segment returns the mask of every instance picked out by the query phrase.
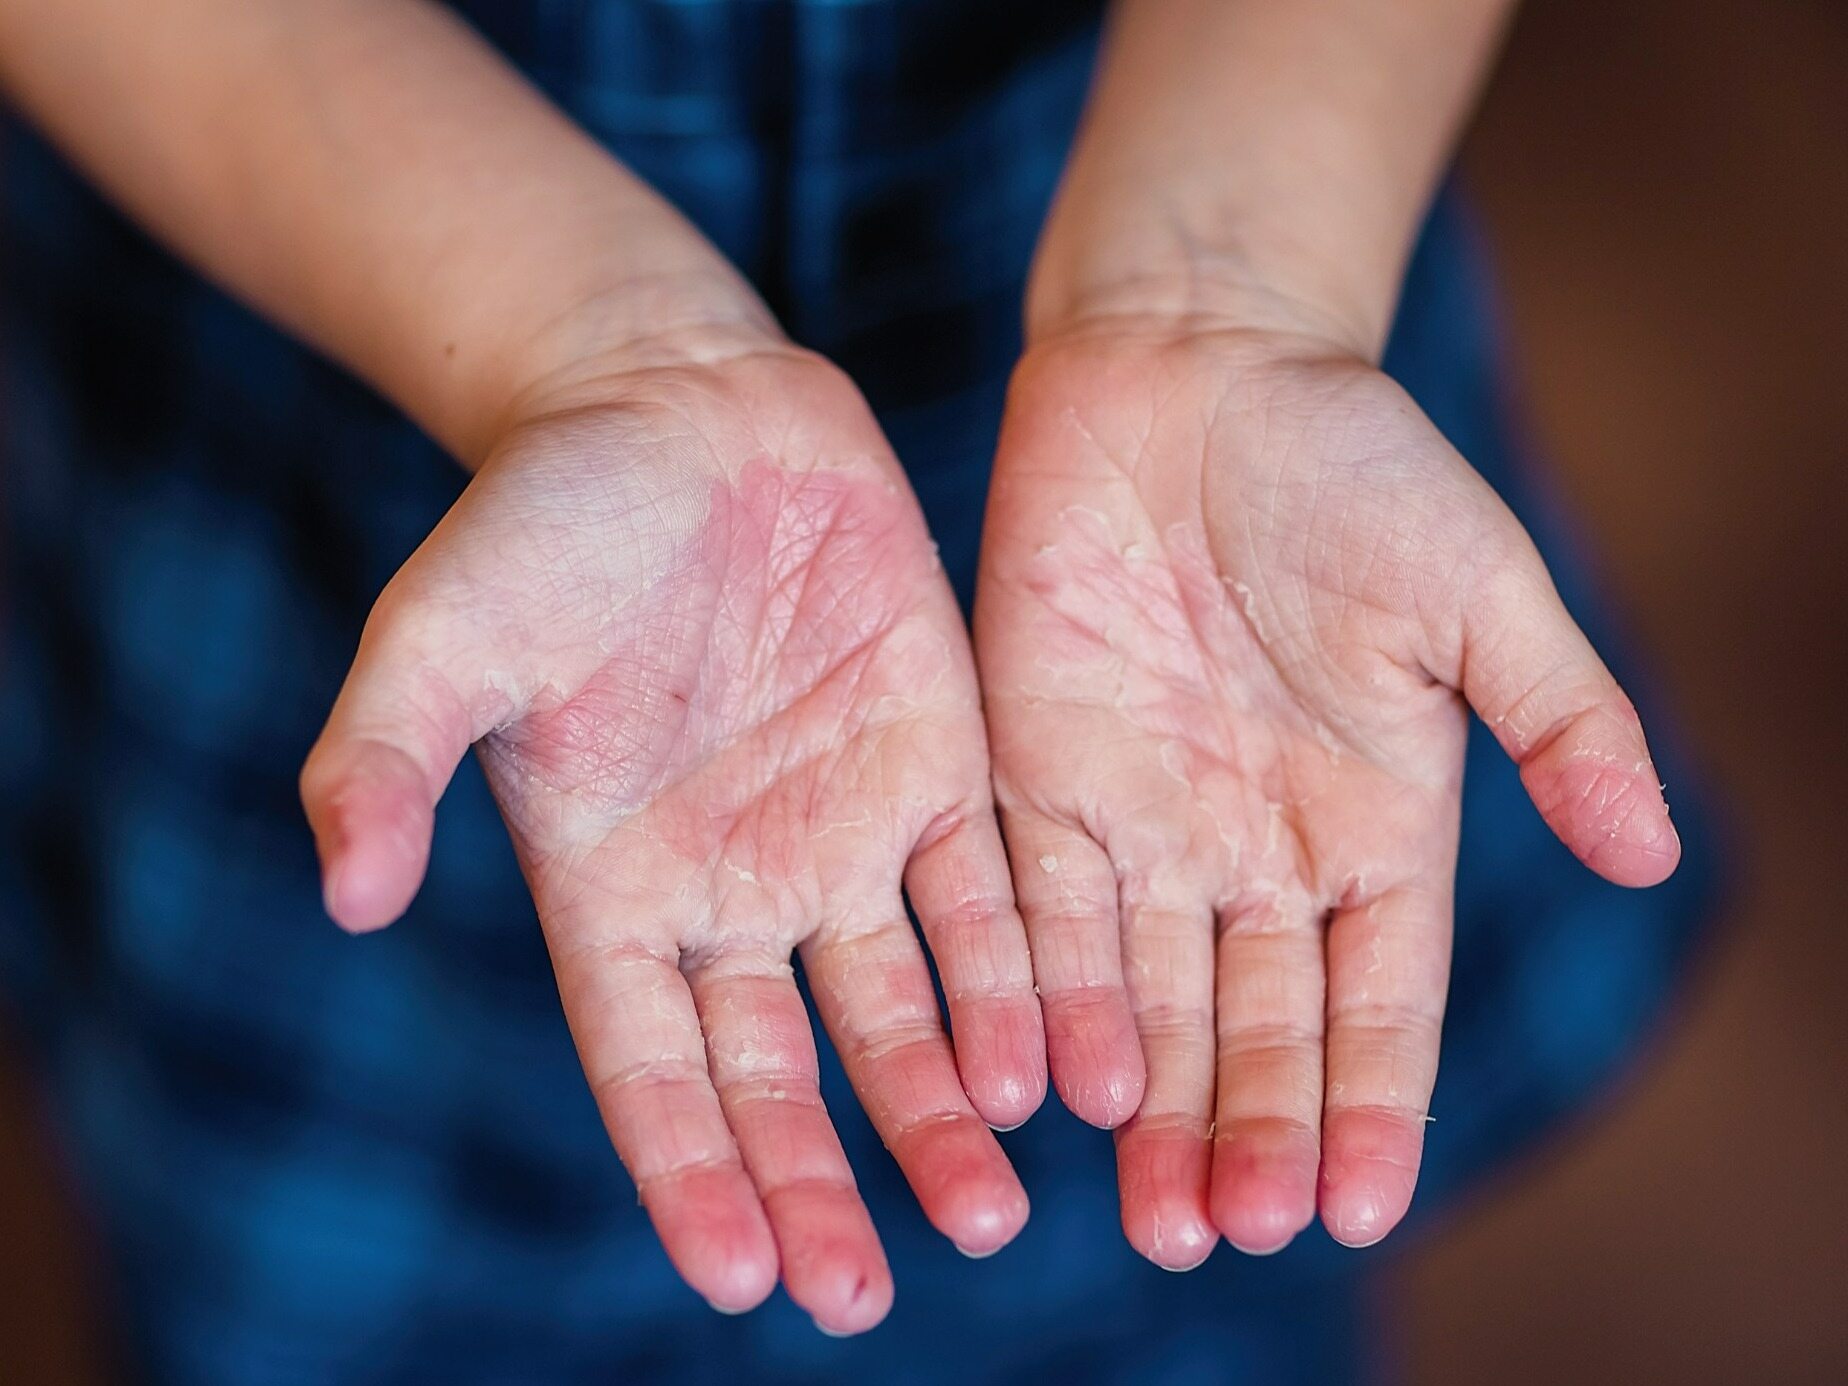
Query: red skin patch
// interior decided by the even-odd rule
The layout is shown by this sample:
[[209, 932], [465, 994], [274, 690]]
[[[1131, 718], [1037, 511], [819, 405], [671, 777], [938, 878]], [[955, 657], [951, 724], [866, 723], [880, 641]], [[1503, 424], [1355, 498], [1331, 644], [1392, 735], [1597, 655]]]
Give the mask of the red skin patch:
[[[569, 696], [541, 695], [515, 725], [498, 735], [490, 755], [503, 801], [517, 819], [526, 800], [569, 795], [575, 816], [614, 826], [646, 810], [650, 835], [688, 864], [708, 864], [731, 843], [748, 841], [751, 872], [770, 879], [788, 876], [810, 849], [808, 836], [829, 797], [827, 781], [860, 732], [876, 729], [879, 700], [934, 672], [911, 667], [893, 633], [940, 579], [910, 496], [875, 475], [825, 469], [795, 473], [756, 459], [744, 467], [735, 485], [713, 484], [699, 532], [640, 598], [624, 607], [600, 638], [612, 651]], [[525, 826], [543, 838], [542, 818]]]

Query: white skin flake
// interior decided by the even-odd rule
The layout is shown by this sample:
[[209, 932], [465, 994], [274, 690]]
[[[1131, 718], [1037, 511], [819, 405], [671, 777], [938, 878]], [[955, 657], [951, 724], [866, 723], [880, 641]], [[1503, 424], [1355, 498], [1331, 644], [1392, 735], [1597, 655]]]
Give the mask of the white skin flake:
[[1268, 639], [1258, 617], [1256, 598], [1253, 589], [1244, 583], [1236, 580], [1227, 580], [1227, 585], [1237, 596], [1253, 633], [1261, 641]]

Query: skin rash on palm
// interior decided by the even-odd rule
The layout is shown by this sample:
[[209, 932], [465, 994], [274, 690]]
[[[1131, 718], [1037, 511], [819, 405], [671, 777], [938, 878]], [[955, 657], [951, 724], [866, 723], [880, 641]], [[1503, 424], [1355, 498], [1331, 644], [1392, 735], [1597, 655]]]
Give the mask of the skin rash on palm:
[[[191, 259], [403, 404], [460, 457], [496, 455], [383, 596], [302, 781], [330, 914], [352, 930], [382, 927], [405, 910], [426, 867], [436, 799], [477, 740], [530, 879], [589, 1078], [671, 1256], [696, 1289], [729, 1310], [757, 1303], [777, 1281], [833, 1332], [870, 1328], [890, 1304], [890, 1276], [815, 1087], [813, 1047], [789, 970], [796, 947], [857, 1090], [936, 1226], [968, 1252], [997, 1250], [1025, 1220], [1027, 1200], [986, 1127], [1023, 1121], [1043, 1095], [1047, 1054], [1072, 1109], [1120, 1132], [1125, 1229], [1161, 1265], [1195, 1264], [1221, 1231], [1249, 1250], [1275, 1250], [1316, 1211], [1344, 1241], [1376, 1240], [1410, 1199], [1443, 999], [1464, 695], [1496, 731], [1554, 830], [1598, 871], [1637, 886], [1666, 876], [1678, 852], [1633, 713], [1568, 618], [1514, 520], [1353, 348], [1383, 334], [1403, 254], [1505, 7], [1122, 3], [1039, 251], [1028, 312], [1037, 344], [1061, 318], [1090, 336], [1077, 352], [1030, 351], [1001, 442], [978, 620], [1016, 887], [1036, 940], [1032, 962], [1009, 889], [971, 650], [902, 475], [857, 391], [787, 341], [710, 246], [474, 37], [431, 5], [0, 4], [9, 91], [72, 155]], [[1350, 357], [1310, 363], [1274, 333], [1209, 331], [1217, 308], [1287, 327], [1305, 304]], [[901, 879], [941, 970], [958, 1044], [952, 1054], [901, 898]]]
[[906, 620], [910, 595], [935, 578], [934, 554], [907, 531], [904, 497], [878, 480], [821, 471], [792, 475], [760, 459], [744, 465], [735, 484], [710, 484], [697, 530], [596, 637], [608, 654], [575, 689], [537, 691], [511, 725], [489, 737], [483, 749], [501, 800], [534, 851], [566, 854], [642, 818], [648, 834], [686, 867], [722, 866], [741, 883], [791, 887], [812, 839], [850, 828], [915, 833], [921, 805], [886, 801], [873, 806], [892, 822], [876, 826], [864, 811], [838, 822], [814, 821], [840, 787], [875, 768], [843, 760], [869, 751], [949, 692], [953, 654], [935, 631]]
[[[677, 1269], [718, 1307], [746, 1309], [781, 1281], [829, 1332], [863, 1331], [890, 1308], [891, 1274], [819, 1094], [816, 1049], [790, 960], [799, 949], [816, 1003], [863, 1105], [936, 1227], [970, 1255], [998, 1250], [1026, 1221], [1026, 1197], [989, 1129], [1023, 1121], [1044, 1095], [1044, 1037], [992, 802], [972, 653], [920, 513], [863, 406], [822, 369], [778, 354], [714, 375], [696, 370], [653, 377], [640, 401], [549, 417], [511, 437], [387, 591], [304, 781], [338, 916], [363, 927], [397, 912], [421, 872], [433, 802], [449, 766], [475, 740], [533, 892], [574, 1036], [611, 1134]], [[904, 896], [908, 894], [942, 977], [958, 1042], [952, 1052]]]
[[[1641, 885], [1672, 868], [1672, 839], [1632, 714], [1562, 609], [1518, 524], [1393, 386], [1358, 363], [1303, 359], [1244, 338], [1163, 344], [1132, 335], [1029, 358], [1016, 381], [995, 469], [975, 625], [985, 687], [916, 504], [864, 405], [838, 375], [792, 349], [623, 378], [622, 398], [539, 419], [511, 435], [382, 598], [302, 786], [326, 863], [330, 910], [352, 927], [375, 927], [403, 910], [423, 869], [436, 797], [469, 743], [478, 742], [545, 927], [567, 1016], [612, 1137], [677, 1268], [726, 1310], [758, 1303], [778, 1281], [831, 1332], [870, 1328], [891, 1305], [891, 1274], [819, 1094], [817, 1057], [790, 961], [795, 950], [856, 1092], [934, 1225], [970, 1255], [997, 1251], [1025, 1222], [1028, 1200], [990, 1131], [1030, 1116], [1051, 1072], [1068, 1107], [1116, 1133], [1124, 1228], [1137, 1250], [1170, 1269], [1198, 1264], [1222, 1234], [1250, 1252], [1276, 1250], [1317, 1215], [1350, 1245], [1376, 1241], [1404, 1215], [1416, 1177], [1442, 1019], [1467, 694], [1516, 757], [1555, 830], [1608, 876]], [[957, 1045], [951, 1050], [906, 898], [940, 970]]]
[[[1172, 887], [1235, 909], [1222, 883], [1236, 878], [1253, 896], [1277, 895], [1333, 853], [1310, 853], [1298, 838], [1299, 810], [1341, 794], [1345, 751], [1334, 731], [1296, 704], [1271, 665], [1235, 580], [1221, 579], [1198, 537], [1178, 523], [1158, 537], [1139, 523], [1128, 540], [1112, 533], [1109, 516], [1087, 506], [1071, 506], [1056, 517], [1059, 538], [1031, 556], [1021, 578], [1045, 619], [1025, 646], [1033, 651], [1023, 683], [989, 691], [992, 699], [1029, 705], [1075, 725], [1142, 742], [1083, 777], [1082, 819], [1118, 860], [1169, 866]], [[1123, 886], [1128, 897], [1147, 899], [1152, 867], [1142, 867]], [[1351, 869], [1334, 893], [1349, 896], [1365, 890], [1365, 873]], [[1048, 749], [1028, 743], [1017, 752], [1044, 763]]]

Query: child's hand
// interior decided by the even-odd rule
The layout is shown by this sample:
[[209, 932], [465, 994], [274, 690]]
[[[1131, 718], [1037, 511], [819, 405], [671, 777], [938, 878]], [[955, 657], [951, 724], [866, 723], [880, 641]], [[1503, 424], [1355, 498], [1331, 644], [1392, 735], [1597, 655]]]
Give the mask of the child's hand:
[[[701, 363], [628, 370], [583, 383], [509, 432], [464, 496], [379, 599], [347, 683], [303, 774], [303, 795], [320, 844], [329, 910], [350, 929], [383, 926], [406, 907], [425, 868], [435, 803], [460, 756], [476, 739], [538, 907], [579, 1051], [614, 1139], [676, 1267], [719, 1308], [749, 1309], [782, 1277], [792, 1297], [833, 1332], [865, 1330], [884, 1316], [893, 1292], [883, 1254], [817, 1090], [816, 1052], [789, 962], [795, 948], [857, 1092], [935, 1225], [967, 1253], [993, 1252], [1021, 1229], [1028, 1201], [988, 1127], [1020, 1123], [1041, 1101], [1045, 1079], [1040, 1017], [992, 806], [983, 726], [968, 641], [911, 492], [858, 393], [831, 367], [777, 341]], [[901, 872], [940, 968], [955, 1026], [957, 1058], [942, 1029], [929, 973], [901, 902]]]
[[1564, 609], [1523, 527], [1392, 382], [1361, 362], [1306, 339], [1113, 319], [1035, 346], [1014, 382], [988, 516], [975, 630], [1004, 824], [1042, 996], [1056, 1086], [1077, 1114], [1117, 1127], [1124, 1228], [1142, 1254], [1175, 1269], [1203, 1260], [1219, 1233], [1254, 1253], [1280, 1248], [1319, 1211], [1334, 1237], [1357, 1246], [1382, 1238], [1406, 1212], [1419, 1163], [1445, 996], [1467, 699], [1497, 733], [1550, 825], [1584, 862], [1615, 882], [1646, 886], [1670, 874], [1679, 849], [1634, 712]]

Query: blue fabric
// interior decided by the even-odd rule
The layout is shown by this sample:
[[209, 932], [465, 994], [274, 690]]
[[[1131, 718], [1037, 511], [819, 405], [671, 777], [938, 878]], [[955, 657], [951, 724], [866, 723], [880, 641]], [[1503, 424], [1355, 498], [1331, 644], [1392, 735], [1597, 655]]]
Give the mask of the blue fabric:
[[[824, 1088], [891, 1254], [900, 1294], [889, 1324], [859, 1342], [828, 1341], [785, 1298], [735, 1321], [715, 1317], [672, 1276], [599, 1125], [568, 1038], [537, 929], [501, 825], [472, 761], [443, 804], [427, 886], [399, 927], [354, 941], [325, 922], [293, 777], [336, 691], [372, 596], [460, 490], [462, 475], [387, 407], [178, 268], [96, 200], [37, 142], [15, 131], [5, 158], [4, 409], [7, 627], [0, 701], [0, 969], [17, 1014], [28, 1021], [78, 1177], [102, 1228], [135, 1367], [153, 1381], [192, 1383], [709, 1381], [1344, 1381], [1378, 1367], [1356, 1281], [1377, 1256], [1341, 1252], [1315, 1231], [1268, 1261], [1221, 1251], [1198, 1273], [1170, 1277], [1137, 1260], [1118, 1233], [1111, 1142], [1056, 1108], [1004, 1138], [1035, 1203], [1020, 1242], [989, 1262], [965, 1261], [927, 1227], [829, 1057]], [[1025, 267], [1084, 93], [1097, 7], [1063, 0], [500, 0], [457, 5], [580, 121], [680, 204], [749, 272], [798, 337], [835, 357], [862, 383], [907, 464], [965, 601]], [[1470, 743], [1453, 999], [1417, 1223], [1475, 1175], [1579, 1102], [1633, 1045], [1661, 1002], [1702, 900], [1700, 820], [1677, 798], [1692, 867], [1664, 890], [1632, 895], [1598, 883], [1549, 839], [1493, 745]], [[1387, 365], [1537, 529], [1579, 614], [1607, 633], [1511, 439], [1483, 282], [1465, 220], [1444, 201], [1415, 261]]]

